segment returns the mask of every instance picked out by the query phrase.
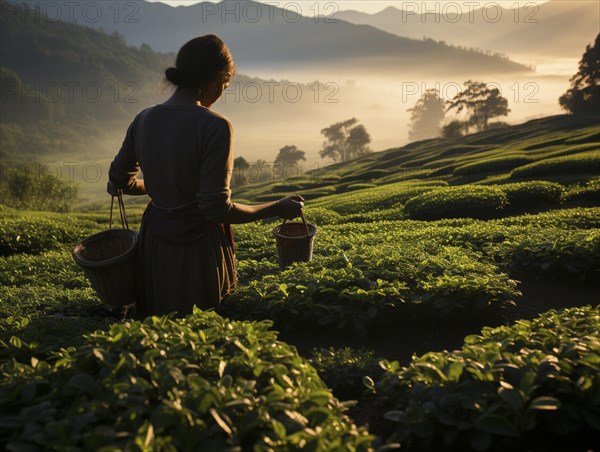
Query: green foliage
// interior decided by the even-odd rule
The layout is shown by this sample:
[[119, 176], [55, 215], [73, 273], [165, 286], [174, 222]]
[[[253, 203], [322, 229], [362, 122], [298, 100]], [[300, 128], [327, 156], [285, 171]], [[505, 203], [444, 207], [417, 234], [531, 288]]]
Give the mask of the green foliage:
[[600, 131], [596, 130], [590, 131], [585, 131], [572, 137], [565, 140], [565, 144], [577, 144], [593, 142], [600, 142]]
[[92, 228], [88, 222], [82, 222], [66, 217], [60, 221], [53, 219], [21, 217], [23, 218], [12, 218], [0, 219], [0, 256], [7, 256], [18, 253], [37, 254], [49, 250], [54, 250], [62, 248], [67, 244], [73, 245], [91, 233]]
[[[566, 208], [558, 203], [563, 186], [538, 180], [507, 184], [510, 168], [494, 169], [525, 150], [535, 164], [557, 159], [570, 162], [593, 155], [598, 126], [585, 118], [562, 116], [470, 136], [451, 146], [447, 140], [433, 140], [375, 154], [337, 166], [320, 179], [312, 176], [245, 186], [238, 191], [248, 201], [289, 191], [321, 196], [305, 207], [306, 220], [319, 226], [312, 262], [279, 271], [272, 229], [279, 219], [235, 226], [239, 287], [218, 310], [233, 319], [274, 321], [276, 328], [305, 337], [321, 333], [346, 338], [435, 323], [476, 328], [511, 312], [520, 294], [517, 278], [592, 284], [600, 277], [600, 208]], [[267, 323], [237, 323], [199, 312], [185, 319], [152, 318], [129, 324], [119, 322], [123, 315], [102, 304], [70, 256], [72, 244], [107, 226], [106, 210], [74, 215], [26, 212], [0, 205], [0, 418], [0, 441], [25, 449], [38, 441], [41, 448], [193, 449], [200, 440], [203, 447], [280, 450], [349, 450], [369, 447], [371, 439], [351, 425], [309, 363], [298, 357], [294, 349], [277, 342]], [[474, 448], [549, 450], [560, 431], [577, 438], [588, 438], [598, 417], [597, 402], [597, 362], [586, 357], [598, 335], [565, 318], [565, 329], [547, 322], [532, 334], [510, 327], [510, 336], [493, 335], [484, 343], [469, 337], [463, 351], [426, 354], [403, 369], [364, 350], [334, 349], [315, 351], [312, 363], [336, 396], [362, 399], [364, 390], [376, 390], [374, 398], [365, 398], [368, 427], [409, 450], [470, 450]], [[454, 168], [481, 164], [482, 174], [496, 172], [479, 186], [447, 186], [461, 181]], [[587, 186], [570, 186], [563, 199], [579, 202], [597, 192], [596, 176]], [[554, 209], [540, 214], [512, 216], [521, 211], [509, 208], [522, 204], [524, 211], [547, 201]], [[459, 217], [433, 221], [407, 220], [417, 205], [436, 217]], [[533, 392], [526, 392], [516, 372], [536, 374]], [[523, 411], [509, 411], [517, 391], [523, 391]], [[552, 177], [581, 179], [566, 166]], [[136, 204], [129, 211], [136, 226], [144, 206]], [[549, 442], [537, 445], [528, 441], [550, 430]], [[574, 317], [597, 320], [597, 309]], [[513, 439], [505, 434], [515, 427], [520, 437]], [[506, 216], [484, 221], [463, 215], [477, 217]], [[441, 174], [434, 180], [426, 180], [434, 170]], [[559, 337], [548, 340], [545, 328]]]
[[[99, 316], [98, 311], [94, 317], [82, 316], [69, 316], [57, 313], [40, 316], [22, 315], [12, 315], [0, 321], [0, 362], [5, 362], [13, 360], [26, 364], [31, 363], [32, 359], [46, 359], [51, 361], [56, 359], [54, 353], [64, 348], [83, 344], [83, 336], [96, 330], [107, 328], [119, 318], [108, 316]], [[82, 296], [81, 292], [75, 295], [76, 300]], [[19, 301], [19, 297], [15, 297], [15, 301]]]
[[256, 200], [260, 202], [269, 202], [278, 200], [282, 198], [283, 196], [279, 194], [275, 193], [273, 194], [267, 194], [261, 195], [256, 197]]
[[[398, 207], [395, 196], [399, 189], [398, 183], [420, 181], [424, 186], [428, 183], [460, 185], [471, 182], [488, 185], [531, 179], [556, 181], [563, 184], [584, 183], [599, 170], [592, 165], [573, 163], [584, 157], [596, 154], [600, 146], [598, 139], [598, 121], [588, 116], [561, 115], [527, 122], [523, 124], [486, 131], [458, 138], [454, 142], [447, 139], [434, 139], [412, 143], [405, 146], [371, 154], [349, 161], [326, 166], [285, 182], [300, 187], [294, 190], [303, 195], [303, 191], [329, 185], [337, 188], [335, 195], [362, 193], [355, 184], [374, 184], [389, 192], [389, 197], [380, 197], [381, 192], [374, 189], [370, 194], [382, 202], [368, 201], [363, 204], [369, 208], [363, 212], [355, 209], [345, 211], [334, 206], [338, 200], [346, 204], [347, 198], [341, 197], [318, 199], [319, 205], [336, 211], [341, 214], [358, 214], [365, 219], [373, 209], [382, 210]], [[252, 201], [271, 199], [273, 184], [257, 183], [235, 190], [237, 196]], [[530, 164], [534, 165], [558, 158], [562, 159], [561, 166], [551, 173], [543, 176], [534, 175], [517, 175], [523, 167], [527, 173]], [[397, 212], [389, 218], [401, 218], [401, 213]]]
[[[362, 429], [358, 429], [342, 414], [343, 408], [322, 382], [314, 369], [290, 347], [278, 341], [267, 323], [228, 322], [215, 314], [198, 311], [180, 321], [161, 316], [149, 318], [142, 323], [114, 324], [109, 331], [90, 334], [82, 346], [60, 350], [54, 365], [33, 359], [30, 366], [12, 361], [1, 366], [0, 399], [2, 403], [1, 441], [11, 448], [35, 447], [62, 449], [66, 447], [93, 449], [113, 446], [127, 451], [136, 448], [170, 450], [252, 448], [258, 450], [287, 449], [333, 450], [337, 448], [367, 451], [373, 439]], [[43, 425], [55, 425], [50, 430]]]
[[383, 169], [371, 169], [363, 171], [358, 171], [348, 175], [343, 176], [341, 180], [344, 182], [357, 181], [368, 181], [384, 177], [390, 174], [389, 170]]
[[454, 176], [466, 177], [483, 173], [491, 173], [504, 172], [529, 163], [532, 162], [532, 158], [525, 156], [513, 155], [515, 156], [510, 156], [479, 160], [456, 167], [453, 171]]
[[378, 429], [391, 441], [400, 441], [406, 450], [460, 450], [503, 451], [512, 449], [537, 451], [554, 450], [588, 450], [595, 447], [595, 439], [600, 431], [600, 370], [598, 356], [600, 352], [600, 308], [583, 307], [556, 312], [551, 311], [532, 321], [519, 321], [512, 326], [484, 328], [480, 336], [468, 336], [461, 350], [452, 352], [431, 352], [413, 359], [408, 367], [399, 369], [397, 363], [389, 363], [386, 375], [372, 387], [385, 412]]
[[522, 228], [523, 233], [529, 235], [543, 233], [544, 229], [552, 228], [569, 230], [584, 229], [592, 229], [600, 227], [600, 210], [596, 208], [574, 208], [570, 209], [564, 209], [545, 212], [533, 215], [528, 214], [496, 220], [493, 224], [501, 226], [510, 226]]
[[344, 400], [356, 400], [360, 398], [365, 391], [363, 381], [366, 377], [377, 379], [383, 374], [383, 370], [379, 365], [378, 361], [373, 352], [365, 349], [356, 350], [346, 347], [338, 349], [331, 347], [326, 349], [313, 350], [312, 356], [310, 362], [315, 369], [326, 384], [339, 399]]
[[274, 193], [287, 193], [296, 192], [301, 188], [300, 185], [296, 184], [291, 184], [280, 183], [272, 185], [271, 190]]
[[279, 271], [279, 265], [271, 262], [263, 258], [262, 260], [258, 261], [251, 259], [246, 259], [238, 261], [237, 269], [239, 282], [243, 284], [247, 284], [254, 280], [259, 279], [270, 274], [274, 274]]
[[492, 252], [498, 260], [504, 262], [511, 274], [522, 274], [530, 277], [536, 275], [555, 280], [561, 280], [570, 279], [582, 282], [586, 281], [593, 282], [600, 276], [600, 233], [597, 229], [590, 231], [569, 231], [550, 229], [544, 234], [535, 235], [526, 239], [508, 240], [494, 246]]
[[336, 192], [336, 187], [332, 186], [323, 186], [321, 187], [307, 190], [303, 190], [300, 194], [307, 200], [311, 200], [317, 198], [325, 196], [330, 195]]
[[312, 207], [310, 206], [305, 208], [305, 217], [307, 222], [319, 225], [336, 224], [344, 222], [344, 217], [332, 210], [320, 207]]
[[596, 178], [589, 181], [584, 185], [582, 186], [578, 184], [574, 186], [569, 188], [568, 192], [565, 194], [564, 199], [567, 201], [576, 201], [591, 202], [597, 205], [600, 203], [600, 178]]
[[64, 212], [72, 210], [73, 205], [77, 197], [78, 187], [74, 184], [63, 181], [48, 172], [46, 167], [38, 163], [20, 164], [13, 168], [3, 168], [2, 181], [0, 185], [0, 203], [13, 207], [21, 209]]
[[593, 45], [588, 44], [579, 64], [578, 72], [570, 79], [571, 85], [570, 89], [558, 99], [562, 108], [573, 114], [579, 114], [600, 113], [600, 32], [597, 36]]
[[545, 181], [529, 181], [520, 183], [506, 184], [499, 186], [506, 194], [511, 206], [516, 207], [534, 208], [543, 206], [556, 204], [560, 203], [566, 189], [561, 184]]
[[388, 184], [371, 188], [366, 188], [357, 190], [350, 193], [344, 193], [328, 199], [320, 200], [315, 205], [330, 209], [340, 214], [345, 215], [357, 213], [369, 213], [375, 210], [382, 210], [388, 208], [396, 207], [412, 198], [435, 189], [437, 185], [424, 183], [424, 185], [399, 182], [395, 184]]
[[0, 285], [7, 285], [22, 286], [28, 284], [44, 284], [59, 285], [67, 289], [84, 288], [90, 287], [88, 280], [83, 273], [76, 265], [70, 253], [66, 251], [59, 252], [55, 251], [50, 251], [37, 255], [14, 255], [7, 257], [0, 257]]
[[465, 90], [457, 94], [453, 99], [448, 102], [448, 110], [455, 109], [460, 113], [463, 110], [469, 111], [469, 116], [468, 125], [475, 127], [477, 131], [485, 130], [488, 126], [489, 119], [500, 116], [507, 116], [509, 112], [507, 99], [501, 96], [499, 89], [495, 88], [490, 88], [483, 82], [469, 80], [464, 83]]
[[408, 200], [404, 207], [410, 218], [424, 220], [435, 220], [445, 218], [461, 218], [465, 217], [485, 219], [496, 216], [508, 203], [507, 196], [499, 189], [490, 187], [460, 186], [454, 187], [442, 188], [428, 192]]
[[390, 231], [388, 241], [375, 240], [377, 235], [364, 233], [359, 225], [354, 232], [347, 224], [322, 228], [320, 233], [330, 237], [328, 243], [321, 240], [319, 247], [319, 256], [309, 263], [296, 264], [280, 273], [268, 274], [241, 287], [220, 306], [219, 313], [237, 319], [272, 319], [280, 329], [305, 329], [317, 326], [334, 326], [341, 329], [363, 333], [377, 324], [399, 324], [418, 318], [422, 320], [433, 317], [458, 316], [466, 312], [473, 313], [498, 310], [511, 305], [511, 300], [520, 293], [515, 289], [516, 283], [502, 273], [490, 262], [484, 262], [479, 253], [461, 248], [444, 245], [437, 241], [433, 242], [424, 235], [420, 237], [412, 236], [409, 242]]
[[356, 184], [351, 184], [345, 187], [343, 191], [350, 191], [362, 189], [378, 187], [377, 186], [376, 184], [368, 183], [358, 183]]
[[[123, 316], [123, 312], [114, 312], [102, 303], [88, 284], [81, 288], [68, 288], [60, 282], [69, 280], [59, 277], [55, 279], [56, 284], [52, 284], [47, 277], [39, 281], [35, 281], [35, 274], [32, 274], [26, 284], [20, 284], [24, 281], [12, 281], [20, 285], [0, 285], [0, 362], [12, 359], [27, 363], [35, 356], [39, 359], [48, 359], [52, 351], [57, 351], [61, 348], [82, 343], [82, 335], [100, 328], [104, 328]], [[21, 274], [19, 269], [12, 272], [10, 268], [5, 268], [3, 263], [3, 280], [12, 273]], [[67, 278], [69, 274], [62, 273]]]
[[336, 123], [321, 130], [321, 134], [325, 137], [326, 141], [324, 142], [323, 147], [319, 152], [320, 156], [324, 158], [331, 158], [336, 162], [340, 161], [344, 162], [369, 153], [370, 151], [368, 144], [372, 141], [364, 125], [357, 123], [359, 122], [355, 117], [351, 119]]
[[511, 173], [511, 178], [531, 178], [555, 175], [574, 174], [598, 174], [600, 171], [600, 152], [589, 152], [573, 156], [568, 156], [552, 158], [539, 161], [514, 169]]
[[[2, 65], [14, 71], [14, 76], [20, 78], [29, 91], [36, 81], [51, 81], [66, 89], [62, 83], [77, 80], [79, 89], [74, 90], [75, 96], [61, 95], [58, 101], [15, 102], [20, 114], [35, 113], [41, 104], [48, 107], [54, 119], [70, 119], [77, 124], [91, 118], [112, 121], [117, 117], [126, 118], [139, 111], [139, 99], [156, 98], [156, 87], [166, 66], [171, 62], [169, 56], [126, 45], [122, 36], [117, 33], [110, 35], [87, 27], [46, 18], [43, 14], [30, 12], [37, 20], [23, 21], [25, 4], [13, 4], [14, 14], [5, 14], [2, 30], [2, 39], [6, 42], [20, 42], [19, 47], [2, 46]], [[96, 102], [87, 102], [79, 90], [88, 83], [95, 83], [106, 95], [100, 96]], [[15, 94], [8, 97], [19, 99], [22, 94], [17, 89]], [[116, 83], [120, 86], [116, 103]], [[40, 69], [45, 77], [40, 79]], [[12, 112], [10, 116], [16, 116], [17, 112]], [[68, 121], [62, 123], [67, 126]]]

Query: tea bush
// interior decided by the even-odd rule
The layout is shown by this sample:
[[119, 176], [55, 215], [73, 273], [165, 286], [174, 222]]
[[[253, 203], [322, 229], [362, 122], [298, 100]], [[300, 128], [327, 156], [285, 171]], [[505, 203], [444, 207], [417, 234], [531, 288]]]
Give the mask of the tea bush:
[[578, 184], [572, 187], [570, 187], [568, 191], [564, 196], [565, 201], [580, 201], [593, 203], [596, 205], [600, 205], [600, 178], [596, 178], [589, 181], [584, 185], [582, 186]]
[[497, 186], [505, 192], [512, 207], [528, 208], [551, 205], [560, 203], [566, 189], [561, 184], [544, 181], [526, 181], [528, 182], [514, 183], [501, 185]]
[[494, 255], [495, 259], [504, 263], [504, 267], [512, 273], [525, 274], [531, 277], [535, 275], [549, 279], [566, 280], [570, 279], [580, 282], [594, 282], [600, 275], [600, 230], [593, 230], [567, 231], [563, 230], [549, 229], [543, 234], [524, 237], [494, 245], [490, 248], [489, 252]]
[[496, 216], [508, 203], [508, 199], [504, 192], [497, 188], [482, 186], [459, 186], [455, 187], [441, 188], [420, 195], [408, 200], [404, 207], [405, 211], [412, 219], [425, 220], [436, 220], [446, 218], [460, 218], [464, 217], [484, 219]]
[[489, 222], [490, 226], [494, 225], [503, 226], [515, 226], [529, 230], [533, 229], [537, 230], [545, 228], [557, 228], [570, 230], [600, 228], [600, 208], [590, 207], [586, 208], [575, 208], [555, 210], [534, 214], [524, 214], [517, 216], [500, 219]]
[[293, 193], [298, 191], [301, 187], [300, 185], [296, 184], [291, 184], [280, 183], [272, 185], [271, 190], [274, 193]]
[[276, 340], [269, 323], [228, 322], [215, 314], [196, 311], [185, 319], [175, 320], [165, 317], [151, 317], [142, 322], [113, 325], [109, 331], [89, 334], [81, 347], [62, 349], [53, 365], [33, 359], [31, 365], [9, 362], [1, 365], [0, 398], [1, 405], [0, 440], [11, 449], [54, 449], [77, 448], [96, 450], [106, 447], [128, 450], [147, 449], [172, 450], [275, 450], [369, 450], [373, 438], [363, 429], [357, 429], [343, 414], [343, 407], [331, 394], [312, 367], [289, 346]]
[[326, 384], [331, 389], [335, 396], [342, 400], [357, 400], [361, 398], [366, 389], [363, 383], [364, 377], [369, 377], [373, 379], [379, 379], [384, 372], [373, 352], [365, 349], [354, 350], [348, 347], [338, 349], [331, 347], [325, 349], [318, 349], [313, 350], [310, 362], [315, 369]]
[[534, 178], [542, 176], [555, 175], [582, 174], [598, 174], [600, 171], [600, 152], [587, 152], [580, 154], [546, 159], [539, 161], [514, 169], [511, 174], [511, 178]]
[[261, 202], [267, 202], [276, 201], [282, 198], [284, 196], [278, 193], [273, 193], [271, 194], [265, 194], [257, 196], [256, 197], [256, 201]]
[[45, 285], [47, 284], [60, 286], [66, 289], [83, 288], [87, 288], [91, 286], [83, 272], [75, 263], [69, 251], [49, 251], [36, 255], [14, 255], [6, 257], [0, 257], [0, 285], [7, 285], [22, 286], [28, 284]]
[[600, 432], [600, 360], [600, 308], [587, 307], [548, 312], [533, 321], [519, 321], [512, 326], [484, 328], [480, 336], [468, 336], [461, 350], [452, 352], [433, 352], [414, 358], [408, 367], [400, 368], [397, 362], [383, 363], [388, 371], [378, 383], [367, 380], [374, 393], [374, 403], [383, 414], [383, 419], [374, 430], [392, 441], [400, 441], [404, 450], [429, 450], [492, 451], [521, 450], [535, 451], [558, 450], [583, 451], [595, 449]]
[[305, 211], [305, 218], [308, 223], [312, 223], [318, 226], [321, 225], [336, 224], [344, 222], [343, 217], [338, 213], [332, 210], [320, 207], [315, 207], [309, 206], [304, 209]]
[[353, 233], [346, 231], [348, 243], [340, 254], [332, 249], [328, 257], [328, 244], [321, 245], [322, 256], [309, 263], [295, 264], [281, 273], [267, 274], [242, 286], [219, 307], [220, 314], [237, 319], [273, 319], [277, 328], [290, 329], [329, 325], [364, 333], [373, 324], [398, 324], [418, 318], [458, 316], [466, 312], [474, 313], [497, 310], [511, 305], [513, 298], [519, 295], [514, 282], [493, 264], [482, 259], [481, 255], [473, 251], [431, 242], [424, 238], [400, 244], [372, 242], [369, 236], [355, 239]]
[[307, 200], [310, 200], [333, 194], [336, 190], [336, 186], [323, 186], [307, 190], [304, 190], [300, 193], [303, 198]]
[[367, 188], [337, 195], [333, 198], [316, 201], [314, 205], [332, 210], [342, 215], [371, 213], [375, 210], [382, 210], [396, 207], [401, 204], [412, 198], [438, 188], [434, 185], [420, 185], [400, 183], [395, 183], [371, 188]]
[[344, 191], [350, 191], [362, 189], [367, 189], [377, 187], [377, 185], [376, 184], [368, 183], [357, 183], [355, 184], [351, 184], [345, 187]]
[[364, 171], [360, 171], [347, 175], [342, 176], [341, 180], [344, 182], [359, 181], [367, 181], [384, 177], [391, 172], [387, 169], [369, 169]]
[[15, 315], [0, 319], [0, 363], [11, 361], [30, 364], [32, 359], [44, 359], [50, 361], [55, 360], [54, 353], [62, 349], [83, 344], [85, 334], [101, 329], [106, 329], [119, 318], [107, 316], [89, 316], [85, 315], [67, 316], [59, 313], [40, 315], [32, 315], [28, 313], [24, 315]]
[[64, 216], [59, 220], [34, 217], [4, 218], [0, 220], [0, 256], [7, 256], [19, 253], [37, 254], [44, 251], [60, 249], [76, 243], [97, 230], [95, 224], [88, 221], [80, 221]]
[[52, 285], [46, 280], [37, 282], [33, 273], [24, 285], [12, 286], [0, 284], [0, 362], [13, 358], [28, 363], [31, 357], [46, 358], [50, 352], [81, 342], [83, 333], [107, 326], [123, 317], [123, 311], [103, 304], [89, 285], [85, 283], [86, 287], [69, 289], [61, 285]]
[[267, 275], [277, 273], [279, 270], [279, 265], [264, 259], [260, 261], [257, 261], [253, 259], [244, 259], [238, 261], [237, 264], [238, 279], [240, 284], [248, 284], [253, 280], [260, 279]]

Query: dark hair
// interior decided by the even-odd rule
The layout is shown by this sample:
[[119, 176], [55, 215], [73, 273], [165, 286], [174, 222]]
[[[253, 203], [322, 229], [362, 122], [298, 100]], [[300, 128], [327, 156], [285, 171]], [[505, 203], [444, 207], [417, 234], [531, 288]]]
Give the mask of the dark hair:
[[177, 55], [175, 67], [169, 67], [165, 72], [166, 79], [176, 86], [198, 88], [212, 83], [223, 84], [227, 83], [234, 77], [236, 68], [231, 54], [228, 47], [218, 36], [211, 34], [194, 38], [181, 47]]

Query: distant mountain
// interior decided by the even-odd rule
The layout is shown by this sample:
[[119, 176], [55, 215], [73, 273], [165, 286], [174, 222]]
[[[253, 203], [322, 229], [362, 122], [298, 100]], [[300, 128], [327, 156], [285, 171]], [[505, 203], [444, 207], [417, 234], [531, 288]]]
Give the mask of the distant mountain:
[[2, 0], [3, 21], [0, 31], [0, 61], [4, 91], [2, 123], [36, 118], [57, 120], [61, 118], [75, 121], [94, 120], [112, 123], [128, 118], [140, 109], [140, 99], [155, 92], [161, 81], [163, 69], [172, 62], [172, 55], [155, 53], [147, 46], [140, 48], [127, 45], [122, 36], [115, 34], [109, 35], [97, 30], [33, 15], [26, 15], [24, 8], [8, 10], [9, 3]]
[[[557, 58], [579, 57], [587, 44], [591, 42], [600, 31], [600, 2], [584, 0], [551, 0], [536, 6], [532, 3], [518, 9], [500, 8], [501, 2], [491, 2], [487, 8], [458, 8], [459, 2], [438, 2], [427, 5], [427, 9], [421, 9], [425, 3], [410, 2], [411, 6], [404, 10], [394, 7], [389, 7], [375, 14], [371, 14], [350, 10], [337, 12], [333, 17], [357, 24], [367, 24], [396, 35], [416, 39], [425, 37], [458, 45], [500, 52], [513, 56], [559, 57]], [[505, 2], [508, 7], [513, 2]], [[480, 5], [484, 3], [472, 2]]]
[[[353, 24], [344, 20], [327, 21], [314, 15], [309, 4], [302, 2], [293, 3], [296, 12], [248, 0], [224, 0], [219, 3], [202, 2], [192, 6], [171, 7], [165, 4], [136, 0], [125, 2], [107, 2], [81, 1], [71, 10], [64, 6], [59, 18], [81, 23], [110, 32], [116, 31], [122, 34], [130, 44], [139, 46], [145, 43], [162, 52], [175, 52], [182, 44], [194, 36], [213, 33], [222, 37], [229, 46], [239, 67], [246, 73], [258, 69], [282, 67], [289, 69], [312, 67], [367, 74], [378, 73], [404, 73], [417, 69], [420, 74], [459, 73], [468, 77], [480, 74], [526, 72], [528, 68], [504, 58], [453, 47], [428, 40], [419, 40], [400, 37], [371, 26]], [[36, 5], [43, 10], [45, 2], [29, 0], [27, 4]]]
[[[125, 131], [136, 113], [147, 106], [165, 101], [172, 89], [163, 83], [164, 69], [173, 64], [174, 53], [156, 53], [148, 45], [130, 46], [118, 31], [110, 34], [87, 27], [25, 12], [23, 8], [3, 9], [10, 3], [0, 0], [0, 5], [5, 13], [0, 30], [0, 80], [2, 101], [0, 105], [0, 156], [5, 159], [54, 159], [58, 158], [103, 159], [112, 158], [122, 142]], [[238, 143], [239, 152], [250, 159], [274, 157], [280, 147], [290, 143], [290, 136], [296, 136], [294, 143], [305, 148], [303, 139], [310, 134], [312, 142], [320, 142], [319, 130], [339, 117], [339, 110], [348, 115], [348, 104], [341, 101], [353, 97], [354, 90], [340, 91], [340, 87], [324, 85], [315, 81], [309, 85], [280, 80], [266, 80], [238, 73], [214, 109], [230, 118], [242, 138]]]

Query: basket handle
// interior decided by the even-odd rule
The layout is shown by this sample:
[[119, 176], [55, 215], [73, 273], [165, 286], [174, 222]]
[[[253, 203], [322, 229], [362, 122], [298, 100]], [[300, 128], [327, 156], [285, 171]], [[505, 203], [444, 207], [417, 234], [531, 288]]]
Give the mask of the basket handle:
[[119, 211], [122, 225], [124, 229], [129, 229], [129, 227], [126, 215], [124, 203], [123, 198], [123, 194], [122, 189], [118, 189], [117, 196], [113, 195], [111, 199], [111, 207], [109, 223], [109, 229], [112, 229], [113, 220], [113, 216], [114, 202], [116, 196], [118, 199]]
[[[310, 232], [302, 210], [301, 209], [300, 215], [303, 223], [305, 227], [307, 237], [310, 237]], [[284, 220], [282, 224], [285, 224], [287, 220], [288, 219], [284, 219]]]

